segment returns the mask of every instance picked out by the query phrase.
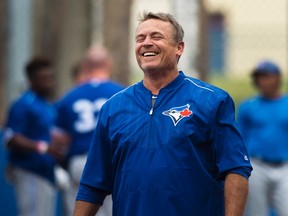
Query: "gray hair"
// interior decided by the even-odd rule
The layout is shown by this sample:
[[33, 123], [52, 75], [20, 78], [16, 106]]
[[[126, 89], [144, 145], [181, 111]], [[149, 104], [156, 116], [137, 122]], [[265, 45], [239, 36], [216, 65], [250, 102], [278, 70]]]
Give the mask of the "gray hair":
[[139, 24], [150, 19], [156, 19], [168, 22], [172, 25], [174, 33], [174, 41], [177, 43], [183, 41], [184, 35], [184, 31], [182, 27], [177, 21], [174, 17], [173, 15], [166, 13], [160, 12], [156, 13], [150, 12], [143, 12], [142, 17], [140, 14], [139, 23]]

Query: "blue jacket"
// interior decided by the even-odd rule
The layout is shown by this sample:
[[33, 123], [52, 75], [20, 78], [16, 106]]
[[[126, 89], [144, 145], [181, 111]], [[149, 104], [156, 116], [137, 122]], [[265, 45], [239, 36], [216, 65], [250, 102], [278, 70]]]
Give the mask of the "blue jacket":
[[227, 173], [235, 172], [248, 178], [252, 169], [247, 154], [247, 150], [235, 125], [233, 101], [227, 93], [215, 87], [195, 79], [186, 77], [181, 71], [178, 77], [159, 92], [153, 108], [151, 106], [151, 92], [144, 87], [143, 82], [134, 85], [112, 97], [102, 108], [94, 139], [89, 152], [77, 199], [101, 204], [106, 193], [112, 193], [113, 199], [113, 216], [157, 216], [161, 215], [170, 216], [189, 216], [193, 215], [210, 216], [224, 215], [224, 179]]

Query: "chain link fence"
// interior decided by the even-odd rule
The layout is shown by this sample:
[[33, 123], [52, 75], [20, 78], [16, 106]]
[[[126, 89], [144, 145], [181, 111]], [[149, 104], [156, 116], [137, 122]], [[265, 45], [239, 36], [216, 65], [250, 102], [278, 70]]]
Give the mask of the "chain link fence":
[[270, 59], [274, 61], [287, 73], [288, 65], [288, 0], [282, 0], [273, 1], [269, 0], [256, 0], [250, 1], [232, 0], [205, 0], [205, 4], [208, 18], [208, 56], [209, 72], [213, 74], [221, 73], [240, 77], [248, 74], [256, 63], [265, 59]]

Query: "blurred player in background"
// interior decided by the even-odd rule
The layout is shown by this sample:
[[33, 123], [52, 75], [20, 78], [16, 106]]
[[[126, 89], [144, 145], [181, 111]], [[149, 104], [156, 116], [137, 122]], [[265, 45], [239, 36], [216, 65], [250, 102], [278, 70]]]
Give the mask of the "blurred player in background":
[[81, 84], [82, 84], [87, 81], [88, 77], [87, 78], [87, 73], [84, 72], [82, 68], [82, 66], [83, 62], [81, 61], [78, 62], [74, 65], [73, 66], [71, 72], [71, 76], [73, 83], [75, 86]]
[[[56, 129], [58, 136], [61, 134], [70, 137], [71, 141], [64, 166], [68, 170], [71, 177], [73, 186], [69, 192], [68, 198], [68, 204], [67, 215], [72, 215], [74, 207], [76, 195], [89, 148], [92, 140], [93, 133], [98, 121], [98, 114], [103, 104], [113, 95], [123, 89], [124, 87], [110, 80], [110, 73], [112, 65], [112, 60], [107, 50], [102, 47], [93, 47], [87, 51], [86, 55], [77, 70], [78, 76], [85, 77], [85, 80], [81, 79], [81, 83], [71, 90], [62, 98], [56, 103], [58, 114], [56, 122]], [[112, 205], [111, 197], [107, 197], [105, 204], [99, 212], [98, 215], [112, 216]]]
[[252, 78], [255, 86], [259, 92], [259, 95], [249, 99], [241, 104], [239, 108], [238, 120], [241, 131], [249, 152], [254, 170], [249, 183], [250, 187], [246, 211], [247, 216], [265, 216], [269, 215], [269, 210], [273, 207], [277, 213], [277, 216], [288, 216], [288, 124], [288, 96], [281, 93], [281, 70], [276, 64], [270, 61], [263, 61], [256, 66], [252, 73]]
[[52, 144], [50, 134], [56, 115], [54, 107], [50, 102], [51, 97], [54, 86], [54, 75], [51, 62], [45, 58], [39, 57], [31, 60], [26, 66], [26, 73], [29, 83], [29, 89], [22, 94], [11, 106], [8, 115], [5, 131], [5, 139], [9, 154], [9, 164], [7, 170], [7, 175], [9, 179], [14, 187], [16, 195], [18, 210], [18, 215], [25, 216], [37, 215], [46, 216], [55, 216], [55, 211], [56, 197], [54, 168], [55, 170], [55, 158], [60, 161], [65, 153], [65, 148]]

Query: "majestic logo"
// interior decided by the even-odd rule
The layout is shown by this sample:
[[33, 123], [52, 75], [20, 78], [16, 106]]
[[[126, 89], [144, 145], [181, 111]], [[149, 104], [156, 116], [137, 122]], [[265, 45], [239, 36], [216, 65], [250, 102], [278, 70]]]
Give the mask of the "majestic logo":
[[183, 118], [188, 117], [194, 113], [189, 109], [191, 105], [187, 104], [186, 105], [177, 107], [174, 107], [168, 110], [163, 112], [162, 114], [170, 117], [172, 120], [174, 124], [175, 127]]

